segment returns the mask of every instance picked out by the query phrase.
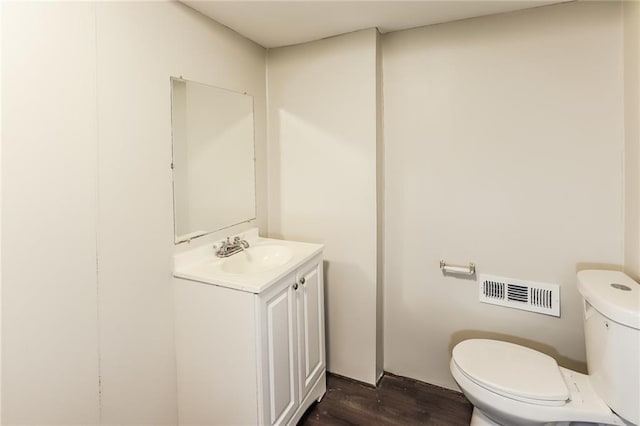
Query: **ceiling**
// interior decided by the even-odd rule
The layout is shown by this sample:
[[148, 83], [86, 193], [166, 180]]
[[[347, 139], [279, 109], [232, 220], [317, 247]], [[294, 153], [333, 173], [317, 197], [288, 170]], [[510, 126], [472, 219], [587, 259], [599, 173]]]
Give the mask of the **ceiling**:
[[538, 0], [515, 0], [485, 1], [481, 0], [417, 1], [397, 1], [393, 0], [379, 1], [338, 1], [334, 0], [314, 1], [246, 1], [242, 0], [226, 1], [180, 0], [185, 4], [264, 47], [271, 48], [297, 44], [363, 29], [376, 27], [383, 33], [480, 16], [513, 11], [562, 2], [567, 0], [544, 1]]

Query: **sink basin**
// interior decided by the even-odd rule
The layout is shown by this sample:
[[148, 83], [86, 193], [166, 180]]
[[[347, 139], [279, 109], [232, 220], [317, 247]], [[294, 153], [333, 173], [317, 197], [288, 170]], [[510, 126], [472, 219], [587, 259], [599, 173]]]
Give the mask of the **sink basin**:
[[217, 257], [209, 244], [204, 244], [189, 250], [174, 255], [174, 276], [178, 278], [257, 294], [261, 293], [282, 280], [285, 276], [317, 255], [321, 254], [323, 246], [319, 244], [299, 242], [259, 237], [257, 228], [252, 228], [241, 234], [241, 238], [247, 240], [251, 246], [245, 250], [226, 258]]
[[284, 265], [292, 259], [293, 255], [293, 251], [288, 247], [282, 245], [272, 244], [255, 246], [251, 247], [224, 260], [220, 267], [222, 271], [233, 274], [242, 274], [263, 272]]

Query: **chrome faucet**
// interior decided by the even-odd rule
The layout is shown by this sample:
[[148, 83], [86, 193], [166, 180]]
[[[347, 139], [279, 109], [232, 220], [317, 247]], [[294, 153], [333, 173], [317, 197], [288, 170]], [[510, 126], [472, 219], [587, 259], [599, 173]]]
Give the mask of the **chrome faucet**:
[[219, 247], [216, 245], [213, 247], [217, 249], [216, 255], [223, 258], [228, 257], [239, 252], [249, 248], [249, 243], [245, 240], [241, 239], [237, 235], [232, 242], [228, 236], [226, 240], [221, 243]]

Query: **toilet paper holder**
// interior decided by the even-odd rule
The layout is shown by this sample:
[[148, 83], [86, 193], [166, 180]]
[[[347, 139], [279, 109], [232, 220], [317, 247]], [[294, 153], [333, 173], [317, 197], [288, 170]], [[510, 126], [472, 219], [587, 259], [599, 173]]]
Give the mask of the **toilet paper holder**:
[[474, 263], [471, 262], [467, 265], [459, 265], [447, 264], [443, 258], [440, 262], [440, 268], [443, 274], [458, 274], [472, 276], [470, 275], [475, 275], [476, 271], [476, 267]]

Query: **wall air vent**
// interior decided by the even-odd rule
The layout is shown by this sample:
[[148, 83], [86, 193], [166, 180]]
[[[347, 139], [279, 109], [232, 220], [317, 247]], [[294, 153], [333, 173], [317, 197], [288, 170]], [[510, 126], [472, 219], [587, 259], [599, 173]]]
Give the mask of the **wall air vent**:
[[560, 317], [560, 289], [559, 285], [525, 281], [509, 278], [481, 274], [479, 277], [479, 296], [480, 302], [513, 308]]

